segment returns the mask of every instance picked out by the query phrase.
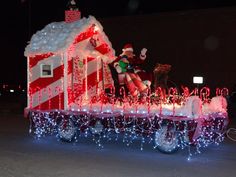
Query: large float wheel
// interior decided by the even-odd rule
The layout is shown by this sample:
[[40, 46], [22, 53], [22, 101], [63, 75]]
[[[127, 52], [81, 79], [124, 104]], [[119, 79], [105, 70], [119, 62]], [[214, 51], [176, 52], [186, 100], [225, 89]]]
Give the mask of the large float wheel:
[[174, 128], [167, 123], [162, 123], [160, 128], [154, 133], [154, 141], [155, 145], [160, 152], [164, 153], [169, 154], [173, 153], [177, 151], [179, 147], [178, 144], [179, 143], [177, 134]]
[[76, 135], [77, 129], [72, 119], [63, 119], [58, 123], [57, 128], [57, 132], [60, 139], [61, 140], [66, 142], [70, 142], [74, 140]]
[[89, 128], [92, 135], [102, 135], [100, 134], [104, 133], [105, 129], [104, 125], [102, 124], [101, 120], [97, 120], [93, 126], [92, 124]]

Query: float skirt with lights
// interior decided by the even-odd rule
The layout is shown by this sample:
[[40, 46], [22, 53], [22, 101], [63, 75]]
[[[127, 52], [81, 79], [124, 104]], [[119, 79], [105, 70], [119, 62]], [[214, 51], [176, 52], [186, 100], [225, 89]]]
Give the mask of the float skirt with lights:
[[228, 123], [228, 118], [226, 110], [227, 103], [224, 97], [220, 95], [216, 96], [211, 99], [205, 97], [204, 99], [197, 96], [180, 97], [177, 95], [170, 95], [161, 99], [156, 93], [145, 98], [145, 101], [140, 102], [140, 99], [134, 100], [129, 100], [129, 97], [121, 99], [117, 99], [114, 97], [108, 97], [103, 95], [103, 99], [98, 98], [89, 103], [81, 102], [82, 104], [68, 110], [38, 110], [34, 109], [28, 110], [28, 116], [31, 123], [30, 132], [38, 138], [43, 137], [48, 134], [55, 135], [61, 140], [69, 142], [76, 141], [80, 136], [91, 137], [101, 147], [103, 141], [118, 137], [123, 137], [123, 142], [129, 145], [136, 140], [141, 140], [141, 150], [145, 142], [152, 143], [153, 147], [165, 153], [172, 153], [179, 149], [194, 147], [199, 153], [201, 147], [206, 147], [212, 143], [217, 144], [223, 142]]

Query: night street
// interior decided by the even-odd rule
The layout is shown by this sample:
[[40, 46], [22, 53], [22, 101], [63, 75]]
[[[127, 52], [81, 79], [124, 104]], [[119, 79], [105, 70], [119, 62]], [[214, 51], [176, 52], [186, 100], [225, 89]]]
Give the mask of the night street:
[[3, 1], [1, 13], [2, 18], [1, 43], [0, 96], [0, 177], [236, 177], [236, 51], [236, 0], [191, 0], [165, 1], [129, 0], [109, 1], [87, 0], [18, 0], [16, 1]]
[[213, 145], [202, 150], [202, 154], [194, 155], [190, 161], [187, 160], [188, 154], [187, 149], [178, 151], [177, 153], [169, 155], [163, 154], [156, 150], [153, 150], [151, 144], [145, 144], [143, 152], [140, 149], [140, 142], [136, 142], [128, 147], [120, 140], [116, 141], [104, 142], [104, 148], [102, 149], [95, 145], [91, 138], [86, 139], [82, 138], [75, 144], [64, 143], [59, 141], [54, 137], [45, 137], [40, 140], [36, 140], [28, 134], [29, 122], [25, 119], [20, 111], [16, 111], [17, 106], [12, 105], [10, 109], [1, 110], [0, 137], [0, 177], [40, 177], [44, 176], [51, 177], [115, 177], [129, 177], [133, 176], [140, 177], [190, 177], [188, 176], [197, 177], [234, 177], [236, 172], [236, 143], [226, 138], [224, 142], [218, 146]]

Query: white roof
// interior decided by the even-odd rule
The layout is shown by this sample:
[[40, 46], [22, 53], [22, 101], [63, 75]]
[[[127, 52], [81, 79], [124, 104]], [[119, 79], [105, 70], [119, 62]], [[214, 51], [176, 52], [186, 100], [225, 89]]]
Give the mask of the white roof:
[[60, 53], [65, 52], [74, 40], [77, 35], [84, 31], [89, 27], [94, 24], [96, 25], [103, 34], [105, 42], [107, 43], [112, 51], [112, 52], [115, 56], [115, 53], [109, 40], [103, 31], [103, 27], [101, 25], [93, 16], [89, 16], [88, 18], [83, 18], [77, 21], [71, 23], [61, 22], [54, 22], [49, 24], [43, 29], [37, 32], [32, 37], [30, 41], [25, 50], [25, 56], [31, 56], [38, 55], [51, 52], [54, 53]]

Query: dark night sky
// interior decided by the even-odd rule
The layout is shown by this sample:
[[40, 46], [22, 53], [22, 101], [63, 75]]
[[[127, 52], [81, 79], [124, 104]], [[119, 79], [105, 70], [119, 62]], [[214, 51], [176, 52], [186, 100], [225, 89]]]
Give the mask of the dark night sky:
[[[26, 83], [26, 59], [23, 54], [26, 46], [30, 38], [37, 30], [41, 30], [46, 25], [54, 21], [60, 21], [64, 20], [64, 12], [68, 0], [6, 0], [1, 3], [1, 31], [1, 49], [2, 53], [1, 60], [2, 60], [0, 72], [0, 83]], [[116, 16], [158, 13], [166, 11], [171, 11], [195, 9], [212, 8], [226, 6], [236, 6], [236, 0], [162, 0], [158, 0], [154, 1], [150, 0], [78, 0], [78, 5], [83, 16], [93, 15], [98, 18], [104, 18]]]

